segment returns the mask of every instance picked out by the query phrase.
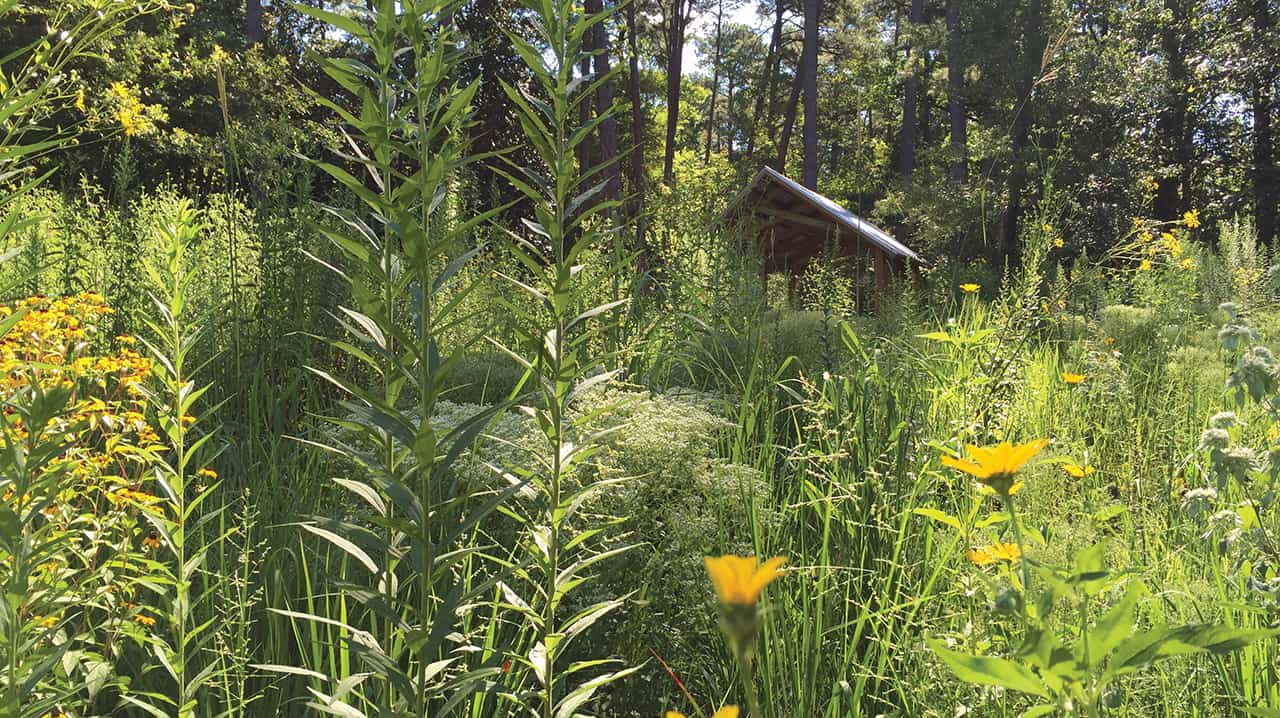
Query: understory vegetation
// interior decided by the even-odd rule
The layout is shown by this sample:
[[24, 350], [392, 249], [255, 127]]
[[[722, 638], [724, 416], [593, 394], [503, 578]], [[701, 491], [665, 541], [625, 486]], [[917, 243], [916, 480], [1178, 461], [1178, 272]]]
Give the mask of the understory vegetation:
[[[238, 184], [261, 157], [240, 153], [224, 77], [238, 60], [212, 56], [224, 144], [205, 185], [141, 181], [133, 149], [167, 113], [121, 83], [90, 110], [72, 82], [135, 23], [200, 21], [198, 11], [152, 2], [66, 3], [37, 42], [0, 53], [0, 508], [0, 715], [18, 718], [304, 716], [838, 718], [858, 716], [1280, 716], [1280, 262], [1246, 216], [1159, 215], [1159, 183], [1134, 186], [1123, 228], [1103, 236], [1047, 169], [1027, 193], [1015, 252], [991, 258], [945, 252], [886, 281], [821, 255], [796, 278], [768, 274], [752, 228], [719, 223], [730, 181], [709, 165], [653, 195], [647, 209], [610, 188], [612, 160], [592, 149], [616, 107], [589, 108], [624, 65], [581, 71], [600, 55], [595, 33], [622, 23], [623, 6], [539, 0], [519, 9], [527, 32], [503, 35], [520, 61], [521, 80], [488, 85], [468, 70], [473, 55], [451, 0], [379, 0], [341, 11], [297, 4], [296, 13], [354, 51], [306, 55], [327, 84], [306, 89], [318, 112], [284, 153], [325, 146], [272, 179], [279, 196], [255, 197]], [[106, 186], [54, 164], [92, 131], [119, 150]], [[520, 150], [468, 139], [488, 92], [505, 96]], [[0, 17], [30, 17], [19, 0], [0, 0]], [[504, 188], [477, 200], [480, 172]], [[83, 122], [58, 122], [78, 105]]]

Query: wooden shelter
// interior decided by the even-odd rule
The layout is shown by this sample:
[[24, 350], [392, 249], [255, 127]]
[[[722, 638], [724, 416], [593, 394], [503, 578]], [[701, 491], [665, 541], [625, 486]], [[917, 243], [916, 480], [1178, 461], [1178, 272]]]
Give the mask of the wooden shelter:
[[796, 278], [811, 260], [824, 251], [840, 256], [865, 259], [874, 272], [877, 288], [888, 287], [891, 275], [904, 273], [910, 266], [927, 264], [920, 256], [883, 230], [849, 211], [830, 199], [803, 186], [770, 167], [764, 167], [755, 176], [749, 185], [733, 199], [725, 211], [725, 223], [738, 223], [748, 235], [756, 237], [763, 253], [765, 273], [787, 272]]

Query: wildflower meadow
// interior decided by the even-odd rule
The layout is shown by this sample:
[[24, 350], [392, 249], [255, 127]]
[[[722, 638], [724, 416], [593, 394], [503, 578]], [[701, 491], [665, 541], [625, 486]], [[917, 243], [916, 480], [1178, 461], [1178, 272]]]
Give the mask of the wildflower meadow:
[[347, 718], [1280, 717], [1280, 255], [1276, 248], [1279, 9], [1272, 0], [1051, 3], [1046, 0], [763, 0], [369, 0], [365, 3], [0, 0], [0, 718], [341, 716]]

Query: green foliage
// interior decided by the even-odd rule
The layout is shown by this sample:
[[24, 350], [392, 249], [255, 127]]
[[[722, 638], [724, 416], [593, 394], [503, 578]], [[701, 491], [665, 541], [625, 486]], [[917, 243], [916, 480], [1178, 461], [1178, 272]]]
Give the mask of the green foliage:
[[[962, 680], [1029, 694], [1047, 700], [1025, 711], [1022, 715], [1048, 715], [1058, 711], [1068, 715], [1096, 716], [1123, 703], [1114, 682], [1121, 677], [1148, 669], [1158, 660], [1203, 652], [1223, 654], [1241, 650], [1250, 644], [1280, 635], [1280, 630], [1241, 628], [1219, 624], [1158, 625], [1140, 631], [1137, 610], [1139, 600], [1146, 591], [1139, 582], [1130, 582], [1124, 594], [1094, 621], [1090, 621], [1090, 604], [1123, 579], [1108, 569], [1104, 558], [1105, 544], [1100, 543], [1079, 553], [1069, 570], [1028, 562], [1035, 574], [1049, 586], [1038, 596], [1027, 595], [1015, 587], [1013, 597], [1006, 602], [1002, 595], [995, 598], [996, 611], [1022, 614], [1026, 634], [1008, 659], [970, 654], [949, 649], [942, 640], [930, 640], [930, 648]], [[1071, 641], [1063, 640], [1054, 625], [1071, 625], [1072, 618], [1054, 619], [1051, 613], [1059, 599], [1078, 612], [1078, 625]]]
[[1152, 309], [1119, 304], [1103, 307], [1099, 314], [1099, 331], [1106, 337], [1111, 337], [1116, 345], [1123, 351], [1149, 351], [1160, 343], [1159, 326], [1159, 319]]
[[[319, 229], [342, 252], [342, 265], [330, 269], [347, 285], [355, 307], [341, 307], [338, 321], [348, 336], [329, 340], [332, 347], [358, 368], [349, 378], [318, 367], [312, 370], [344, 395], [331, 421], [336, 431], [317, 446], [349, 459], [348, 475], [334, 480], [360, 502], [362, 515], [349, 521], [320, 515], [302, 525], [359, 569], [357, 574], [335, 577], [336, 606], [314, 593], [306, 597], [310, 612], [282, 610], [280, 614], [311, 623], [343, 644], [341, 662], [304, 668], [275, 665], [270, 669], [309, 678], [312, 709], [345, 714], [441, 715], [460, 710], [470, 695], [498, 672], [497, 657], [482, 650], [481, 630], [469, 624], [468, 611], [496, 580], [475, 577], [482, 561], [472, 532], [511, 492], [485, 495], [453, 480], [452, 465], [484, 426], [493, 411], [480, 412], [454, 427], [438, 431], [431, 422], [451, 368], [481, 334], [470, 334], [450, 347], [440, 344], [445, 329], [457, 321], [457, 301], [441, 301], [444, 289], [473, 253], [458, 250], [460, 236], [494, 213], [473, 218], [452, 217], [441, 200], [450, 188], [451, 173], [465, 162], [455, 133], [468, 122], [475, 85], [458, 86], [451, 76], [460, 51], [453, 29], [443, 18], [453, 5], [434, 1], [406, 6], [388, 1], [350, 16], [312, 8], [299, 8], [362, 44], [371, 57], [370, 65], [333, 58], [320, 59], [323, 71], [358, 99], [355, 113], [320, 99], [344, 119], [357, 166], [377, 191], [339, 165], [319, 161], [316, 165], [360, 201], [361, 212], [327, 206], [338, 225]], [[337, 615], [317, 614], [315, 606], [337, 608]]]
[[607, 237], [599, 223], [620, 204], [604, 196], [604, 166], [580, 166], [574, 152], [614, 110], [608, 106], [588, 122], [580, 122], [579, 106], [594, 99], [596, 86], [613, 78], [607, 75], [589, 75], [580, 86], [571, 76], [584, 54], [584, 38], [612, 11], [588, 16], [567, 0], [528, 3], [543, 51], [518, 36], [510, 38], [535, 81], [531, 88], [502, 84], [537, 161], [530, 166], [513, 166], [507, 177], [529, 202], [535, 219], [525, 221], [529, 234], [511, 233], [524, 278], [506, 277], [513, 289], [535, 300], [530, 304], [502, 303], [517, 319], [517, 345], [509, 351], [529, 371], [536, 403], [521, 407], [543, 435], [531, 463], [505, 468], [512, 482], [528, 494], [532, 504], [518, 513], [525, 530], [514, 552], [525, 598], [511, 594], [506, 599], [519, 613], [530, 639], [515, 657], [529, 686], [512, 692], [510, 699], [531, 713], [548, 718], [572, 715], [591, 702], [599, 689], [637, 670], [597, 657], [570, 662], [570, 650], [592, 626], [621, 606], [625, 598], [609, 597], [576, 607], [570, 599], [584, 588], [600, 565], [629, 550], [627, 545], [610, 545], [602, 526], [581, 528], [575, 520], [592, 497], [621, 479], [609, 477], [576, 486], [569, 480], [576, 467], [593, 460], [611, 429], [591, 433], [583, 429], [607, 407], [583, 416], [572, 411], [587, 393], [617, 376], [592, 349], [600, 329], [627, 301], [621, 298], [596, 305], [584, 280], [584, 263]]
[[172, 554], [172, 563], [151, 576], [155, 605], [166, 631], [146, 640], [174, 685], [166, 694], [123, 694], [122, 701], [155, 716], [171, 714], [184, 718], [196, 716], [203, 698], [207, 709], [212, 686], [223, 678], [225, 667], [207, 656], [215, 638], [212, 604], [220, 587], [217, 581], [208, 581], [210, 555], [225, 537], [208, 527], [220, 517], [220, 509], [208, 505], [218, 486], [201, 472], [216, 452], [212, 422], [201, 423], [195, 413], [204, 411], [201, 402], [210, 385], [197, 385], [192, 377], [198, 370], [192, 353], [201, 337], [188, 294], [198, 276], [187, 269], [185, 255], [202, 228], [199, 214], [186, 203], [179, 203], [159, 221], [157, 242], [163, 252], [144, 266], [153, 292], [154, 316], [145, 321], [152, 334], [146, 343], [154, 358], [156, 388], [151, 397], [162, 433], [172, 451], [172, 462], [158, 466], [155, 477], [175, 515], [163, 513], [152, 521], [162, 548]]

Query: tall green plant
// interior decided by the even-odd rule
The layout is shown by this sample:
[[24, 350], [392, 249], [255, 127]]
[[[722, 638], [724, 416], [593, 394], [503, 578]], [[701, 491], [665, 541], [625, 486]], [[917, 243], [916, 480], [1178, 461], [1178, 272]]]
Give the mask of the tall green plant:
[[[208, 650], [217, 629], [213, 614], [213, 602], [221, 587], [217, 580], [208, 580], [207, 563], [225, 537], [210, 528], [220, 511], [211, 499], [217, 489], [216, 475], [204, 465], [212, 458], [214, 431], [193, 412], [210, 385], [198, 386], [193, 378], [200, 368], [189, 360], [203, 333], [199, 322], [191, 317], [189, 292], [198, 275], [189, 269], [187, 251], [202, 229], [199, 212], [183, 200], [156, 227], [163, 254], [144, 266], [152, 288], [153, 314], [145, 320], [152, 336], [144, 340], [151, 351], [157, 388], [150, 395], [160, 426], [171, 449], [171, 462], [158, 464], [156, 478], [170, 504], [173, 512], [147, 515], [168, 553], [169, 561], [158, 566], [150, 582], [158, 594], [156, 603], [167, 630], [153, 632], [151, 640], [155, 653], [175, 686], [169, 695], [123, 695], [123, 700], [154, 715], [195, 716], [202, 700], [208, 701], [211, 684], [218, 678], [219, 661], [211, 660]], [[155, 704], [157, 699], [168, 707], [164, 710]]]
[[503, 302], [517, 319], [521, 342], [511, 353], [536, 380], [536, 403], [520, 409], [534, 420], [542, 435], [542, 448], [532, 465], [514, 468], [512, 479], [530, 489], [532, 501], [522, 506], [527, 535], [517, 555], [528, 600], [509, 594], [508, 599], [525, 618], [533, 644], [517, 658], [536, 681], [530, 689], [512, 693], [512, 697], [529, 711], [545, 718], [567, 718], [587, 704], [601, 687], [633, 671], [593, 657], [566, 663], [572, 643], [625, 600], [617, 596], [578, 608], [569, 598], [589, 580], [593, 566], [628, 549], [602, 540], [603, 527], [582, 521], [579, 511], [592, 495], [615, 480], [575, 483], [573, 473], [598, 451], [601, 434], [583, 431], [593, 416], [574, 413], [575, 400], [616, 376], [592, 350], [600, 322], [627, 302], [620, 299], [592, 306], [584, 280], [583, 259], [606, 242], [605, 215], [619, 204], [604, 197], [606, 164], [583, 167], [577, 155], [614, 108], [605, 108], [592, 117], [581, 109], [594, 101], [598, 86], [613, 79], [608, 75], [573, 76], [578, 63], [586, 65], [583, 41], [612, 11], [586, 15], [572, 0], [543, 0], [527, 2], [536, 39], [509, 36], [534, 80], [527, 86], [502, 85], [538, 164], [503, 173], [529, 201], [535, 219], [525, 221], [528, 233], [512, 233], [523, 275], [504, 278], [535, 301], [531, 303]]
[[[320, 162], [316, 165], [359, 201], [360, 211], [325, 206], [333, 222], [318, 229], [339, 249], [344, 262], [330, 269], [349, 289], [354, 306], [341, 306], [338, 320], [347, 336], [327, 340], [350, 364], [350, 372], [312, 368], [344, 394], [331, 421], [334, 432], [314, 445], [343, 457], [351, 473], [335, 479], [364, 509], [351, 518], [317, 517], [303, 525], [346, 561], [332, 587], [312, 586], [307, 611], [278, 611], [335, 633], [342, 648], [303, 669], [271, 666], [307, 678], [314, 710], [344, 715], [446, 716], [501, 669], [497, 657], [479, 658], [465, 617], [493, 583], [476, 564], [475, 527], [511, 494], [466, 484], [449, 470], [497, 409], [485, 410], [451, 428], [433, 426], [434, 413], [452, 367], [484, 330], [474, 326], [446, 347], [441, 339], [461, 325], [460, 304], [472, 287], [453, 285], [475, 252], [460, 250], [468, 233], [503, 208], [469, 218], [453, 216], [448, 198], [461, 168], [471, 161], [459, 139], [470, 120], [476, 84], [459, 85], [457, 67], [464, 50], [451, 18], [458, 4], [449, 0], [381, 0], [345, 14], [299, 5], [298, 9], [330, 25], [360, 49], [360, 58], [316, 58], [322, 70], [354, 99], [354, 109], [316, 94], [345, 124], [347, 144], [337, 163]], [[331, 588], [340, 594], [337, 601], [318, 597]], [[318, 655], [304, 644], [302, 655]]]

